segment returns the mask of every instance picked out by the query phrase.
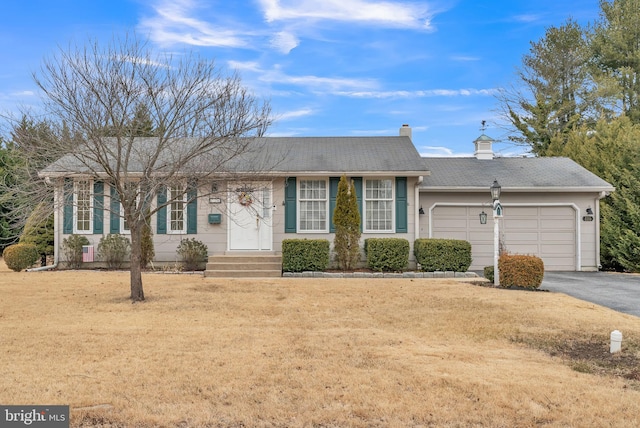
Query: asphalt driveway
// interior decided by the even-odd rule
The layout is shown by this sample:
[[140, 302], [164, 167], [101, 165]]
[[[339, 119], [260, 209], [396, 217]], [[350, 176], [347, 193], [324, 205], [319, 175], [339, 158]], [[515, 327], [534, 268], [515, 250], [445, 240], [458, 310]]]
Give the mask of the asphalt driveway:
[[640, 275], [603, 272], [545, 272], [543, 282], [540, 288], [562, 293], [625, 313], [640, 317]]

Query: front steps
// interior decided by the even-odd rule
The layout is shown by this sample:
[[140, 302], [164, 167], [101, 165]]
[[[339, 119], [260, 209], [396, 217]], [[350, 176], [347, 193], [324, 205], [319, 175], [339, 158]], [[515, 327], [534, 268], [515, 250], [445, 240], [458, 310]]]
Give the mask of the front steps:
[[239, 253], [234, 252], [220, 255], [209, 256], [204, 275], [205, 277], [230, 278], [249, 278], [282, 277], [282, 255], [277, 255], [273, 252], [253, 252]]

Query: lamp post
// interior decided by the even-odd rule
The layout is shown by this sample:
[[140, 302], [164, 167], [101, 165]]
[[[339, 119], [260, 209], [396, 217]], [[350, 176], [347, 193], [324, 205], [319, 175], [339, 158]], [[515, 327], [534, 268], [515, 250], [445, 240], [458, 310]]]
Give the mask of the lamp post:
[[493, 205], [494, 231], [494, 285], [500, 285], [498, 264], [499, 256], [499, 249], [500, 245], [499, 236], [499, 220], [502, 216], [502, 207], [499, 200], [501, 189], [500, 185], [495, 178], [494, 181], [490, 188]]

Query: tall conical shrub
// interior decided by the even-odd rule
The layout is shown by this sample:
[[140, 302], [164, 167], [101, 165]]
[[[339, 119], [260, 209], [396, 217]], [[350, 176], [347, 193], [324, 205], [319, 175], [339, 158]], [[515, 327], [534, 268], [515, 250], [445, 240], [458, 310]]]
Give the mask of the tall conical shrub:
[[344, 174], [339, 181], [336, 199], [336, 204], [333, 215], [333, 222], [335, 227], [334, 250], [336, 254], [336, 260], [340, 269], [347, 270], [353, 269], [357, 264], [360, 258], [360, 247], [359, 242], [361, 233], [360, 230], [360, 214], [358, 208], [355, 186], [353, 181], [349, 182]]

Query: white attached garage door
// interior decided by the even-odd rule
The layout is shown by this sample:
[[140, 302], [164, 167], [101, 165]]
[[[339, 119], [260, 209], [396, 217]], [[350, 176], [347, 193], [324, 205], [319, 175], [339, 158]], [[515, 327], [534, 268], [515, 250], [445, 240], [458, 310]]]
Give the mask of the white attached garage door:
[[[500, 234], [507, 251], [514, 254], [527, 254], [539, 256], [544, 260], [545, 270], [561, 270], [572, 271], [576, 270], [576, 211], [570, 206], [508, 206], [504, 207], [504, 216], [500, 221]], [[432, 211], [432, 220], [431, 229], [433, 238], [446, 238], [467, 240], [471, 243], [473, 260], [470, 270], [481, 270], [486, 266], [493, 265], [493, 221], [491, 208], [485, 210], [488, 215], [487, 225], [480, 225], [479, 215], [483, 208], [478, 206], [435, 206]]]

